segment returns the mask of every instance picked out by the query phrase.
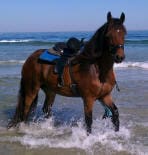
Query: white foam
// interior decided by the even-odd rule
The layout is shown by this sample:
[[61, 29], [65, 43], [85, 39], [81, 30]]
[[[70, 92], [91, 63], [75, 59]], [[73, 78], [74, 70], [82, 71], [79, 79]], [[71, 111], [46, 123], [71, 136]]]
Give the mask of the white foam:
[[125, 151], [129, 153], [138, 153], [142, 154], [142, 152], [140, 148], [134, 144], [131, 143], [131, 131], [123, 126], [122, 125], [119, 132], [114, 132], [112, 126], [112, 124], [109, 119], [107, 120], [94, 120], [93, 126], [92, 130], [94, 131], [88, 137], [87, 135], [84, 126], [83, 127], [84, 122], [81, 120], [77, 122], [77, 126], [65, 125], [58, 126], [54, 126], [54, 121], [53, 119], [49, 119], [41, 123], [31, 123], [30, 125], [22, 124], [19, 128], [18, 132], [23, 136], [16, 136], [10, 137], [8, 136], [2, 139], [1, 141], [19, 142], [23, 145], [25, 146], [29, 146], [31, 148], [45, 147], [52, 148], [76, 148], [85, 150], [87, 152], [92, 152], [94, 151], [94, 147], [98, 146], [99, 150], [100, 146], [106, 148], [106, 150], [113, 150], [117, 152], [124, 151]]
[[28, 42], [32, 40], [24, 39], [20, 39], [16, 40], [0, 40], [0, 43], [15, 43]]
[[[137, 68], [146, 69], [147, 71], [148, 67], [148, 62], [125, 62], [118, 64], [114, 64], [114, 68], [116, 69], [120, 69], [125, 68], [123, 69], [130, 68]], [[5, 61], [0, 61], [0, 64], [11, 64], [9, 65], [14, 64], [24, 64], [25, 60], [3, 60]]]
[[117, 68], [137, 68], [148, 69], [148, 62], [125, 62], [118, 64], [114, 64], [114, 67]]
[[0, 61], [0, 64], [11, 64], [9, 65], [14, 64], [24, 64], [25, 60], [8, 60], [4, 61]]

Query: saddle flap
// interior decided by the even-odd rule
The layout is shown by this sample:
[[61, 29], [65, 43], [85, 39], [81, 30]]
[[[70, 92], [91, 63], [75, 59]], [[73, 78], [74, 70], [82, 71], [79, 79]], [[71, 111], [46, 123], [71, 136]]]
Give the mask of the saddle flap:
[[39, 59], [43, 61], [52, 62], [60, 58], [60, 56], [56, 54], [50, 53], [49, 50], [46, 49], [40, 56]]

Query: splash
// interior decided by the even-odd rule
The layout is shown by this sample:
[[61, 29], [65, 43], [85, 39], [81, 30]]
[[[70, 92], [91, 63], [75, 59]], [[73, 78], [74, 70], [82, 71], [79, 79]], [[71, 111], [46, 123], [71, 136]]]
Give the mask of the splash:
[[112, 125], [109, 120], [105, 120], [103, 121], [98, 119], [94, 120], [93, 127], [93, 133], [88, 136], [87, 135], [83, 124], [84, 124], [83, 120], [78, 120], [75, 126], [71, 125], [73, 124], [65, 125], [60, 125], [56, 126], [53, 118], [40, 122], [32, 123], [28, 125], [22, 123], [19, 128], [17, 132], [23, 136], [17, 136], [17, 135], [12, 137], [8, 136], [4, 137], [0, 141], [10, 141], [11, 143], [18, 142], [22, 145], [26, 146], [30, 148], [38, 148], [43, 147], [52, 148], [56, 148], [71, 149], [69, 148], [81, 149], [90, 154], [92, 154], [93, 153], [95, 149], [106, 148], [105, 150], [111, 150], [115, 152], [125, 152], [133, 154], [138, 154], [139, 151], [141, 153], [135, 144], [131, 144], [131, 131], [123, 126], [122, 125], [119, 132], [114, 132], [113, 129]]

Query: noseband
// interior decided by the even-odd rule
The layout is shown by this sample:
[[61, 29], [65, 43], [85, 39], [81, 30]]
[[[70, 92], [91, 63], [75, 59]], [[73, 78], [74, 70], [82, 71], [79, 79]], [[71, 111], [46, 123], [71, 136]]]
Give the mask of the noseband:
[[124, 50], [124, 44], [121, 44], [117, 45], [110, 45], [109, 48], [109, 52], [114, 55], [115, 54], [116, 54], [117, 49], [121, 49], [120, 48]]

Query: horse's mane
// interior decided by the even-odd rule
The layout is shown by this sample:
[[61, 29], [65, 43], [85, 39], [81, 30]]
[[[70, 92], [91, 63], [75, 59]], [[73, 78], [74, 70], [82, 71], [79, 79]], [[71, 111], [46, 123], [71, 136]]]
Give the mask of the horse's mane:
[[79, 56], [78, 57], [79, 61], [81, 58], [82, 62], [84, 60], [90, 61], [88, 60], [92, 61], [98, 58], [102, 55], [104, 49], [104, 45], [105, 35], [107, 32], [108, 31], [114, 28], [122, 28], [125, 33], [126, 33], [126, 30], [123, 24], [120, 20], [121, 19], [115, 18], [113, 18], [111, 23], [109, 23], [107, 22], [98, 29], [91, 38], [84, 46], [83, 50]]
[[98, 29], [90, 39], [90, 40], [85, 43], [83, 50], [76, 58], [77, 61], [78, 59], [78, 62], [84, 61], [91, 62], [95, 60], [96, 58], [100, 57], [103, 49], [103, 45], [104, 35], [107, 28], [107, 25], [109, 24], [106, 23]]
[[102, 50], [103, 46], [103, 43], [105, 31], [106, 31], [107, 27], [108, 24], [106, 23], [98, 29], [92, 37], [86, 44], [84, 47], [84, 49], [82, 53], [82, 55], [87, 56], [85, 57], [93, 58], [100, 57], [103, 49]]

